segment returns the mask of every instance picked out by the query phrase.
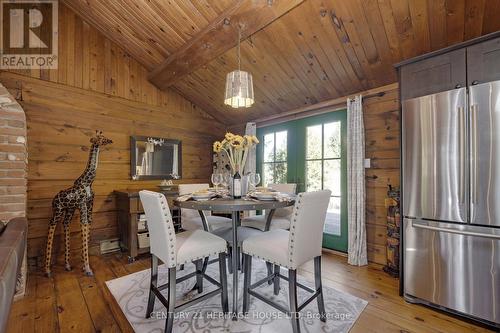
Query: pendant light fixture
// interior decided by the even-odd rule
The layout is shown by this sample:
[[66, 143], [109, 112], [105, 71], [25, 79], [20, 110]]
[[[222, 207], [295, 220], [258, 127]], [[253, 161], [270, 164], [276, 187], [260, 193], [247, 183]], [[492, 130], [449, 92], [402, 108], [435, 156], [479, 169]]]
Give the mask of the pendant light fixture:
[[253, 81], [251, 73], [241, 70], [241, 59], [240, 50], [241, 30], [239, 24], [238, 27], [238, 42], [237, 47], [238, 69], [227, 74], [226, 81], [225, 97], [224, 104], [228, 105], [234, 108], [249, 107], [254, 103]]

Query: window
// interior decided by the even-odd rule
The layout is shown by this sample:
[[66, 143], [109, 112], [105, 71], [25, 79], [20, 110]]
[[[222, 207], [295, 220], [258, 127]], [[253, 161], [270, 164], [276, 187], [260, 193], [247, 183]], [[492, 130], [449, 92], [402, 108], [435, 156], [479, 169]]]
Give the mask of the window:
[[269, 184], [278, 183], [287, 183], [287, 131], [281, 131], [279, 132], [273, 132], [264, 135], [263, 142], [264, 146], [262, 168], [262, 184], [266, 186]]
[[306, 178], [306, 190], [309, 191], [328, 189], [332, 191], [324, 231], [326, 234], [341, 235], [341, 182], [342, 178], [341, 161], [341, 121], [335, 121], [306, 127], [306, 164], [305, 168]]

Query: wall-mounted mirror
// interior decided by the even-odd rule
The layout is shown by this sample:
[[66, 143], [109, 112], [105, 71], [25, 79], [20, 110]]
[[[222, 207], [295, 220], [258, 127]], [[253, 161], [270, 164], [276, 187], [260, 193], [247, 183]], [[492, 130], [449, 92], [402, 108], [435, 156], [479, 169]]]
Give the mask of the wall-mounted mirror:
[[131, 176], [133, 180], [146, 179], [180, 179], [182, 174], [181, 155], [182, 157], [181, 144], [181, 140], [176, 140], [156, 137], [138, 136], [131, 136]]

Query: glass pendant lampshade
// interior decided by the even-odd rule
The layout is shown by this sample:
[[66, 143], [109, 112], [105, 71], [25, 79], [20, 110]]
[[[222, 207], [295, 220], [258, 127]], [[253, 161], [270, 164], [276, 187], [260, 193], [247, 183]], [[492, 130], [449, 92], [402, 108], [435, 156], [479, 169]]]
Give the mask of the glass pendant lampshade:
[[227, 74], [226, 79], [226, 85], [224, 103], [234, 108], [249, 107], [254, 103], [254, 96], [252, 75], [248, 72], [241, 70], [240, 42], [241, 38], [241, 30], [238, 25], [238, 42], [237, 47], [238, 69]]
[[226, 81], [225, 98], [224, 103], [234, 108], [249, 107], [254, 103], [254, 96], [252, 75], [248, 72], [239, 70], [235, 70], [227, 74]]

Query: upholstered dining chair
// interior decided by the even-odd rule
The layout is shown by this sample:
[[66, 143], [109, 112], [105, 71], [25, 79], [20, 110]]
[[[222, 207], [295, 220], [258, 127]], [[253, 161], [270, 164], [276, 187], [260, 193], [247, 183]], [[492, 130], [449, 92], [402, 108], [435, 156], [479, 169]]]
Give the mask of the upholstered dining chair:
[[[299, 312], [316, 297], [319, 310], [320, 318], [323, 322], [326, 321], [326, 315], [323, 296], [321, 278], [321, 257], [323, 229], [331, 193], [329, 190], [301, 193], [297, 197], [293, 210], [290, 231], [279, 229], [269, 231], [246, 239], [242, 244], [242, 252], [244, 256], [244, 276], [243, 313], [248, 312], [251, 295], [290, 315], [292, 323], [292, 328], [294, 333], [300, 332]], [[274, 294], [279, 292], [279, 278], [288, 279], [289, 287], [289, 309], [257, 293], [254, 289], [270, 280], [274, 280]], [[275, 265], [274, 273], [255, 283], [251, 284], [251, 273], [252, 257], [260, 258]], [[312, 289], [297, 282], [297, 268], [314, 258], [315, 276], [315, 289]], [[302, 304], [298, 306], [297, 293], [297, 286], [312, 293], [311, 297]], [[288, 268], [288, 278], [280, 274], [280, 267]]]
[[[146, 318], [150, 318], [156, 297], [166, 308], [167, 313], [166, 317], [165, 332], [172, 332], [174, 317], [174, 312], [220, 293], [222, 309], [225, 313], [229, 311], [228, 302], [226, 268], [226, 241], [219, 237], [203, 230], [196, 229], [175, 234], [171, 215], [166, 198], [163, 194], [150, 191], [140, 191], [139, 195], [146, 214], [150, 236], [151, 268], [151, 278], [148, 303], [146, 313]], [[176, 284], [191, 277], [196, 277], [197, 285], [201, 286], [204, 279], [217, 286], [218, 288], [208, 293], [177, 306], [175, 305], [176, 297]], [[201, 260], [212, 255], [219, 257], [220, 281], [214, 279], [201, 270]], [[157, 283], [159, 259], [168, 267], [168, 282], [160, 287]], [[195, 272], [176, 278], [177, 266], [186, 264], [194, 261], [196, 268]], [[166, 299], [160, 292], [168, 288], [168, 295]]]
[[[204, 229], [203, 222], [198, 211], [189, 209], [181, 209], [181, 225], [184, 230], [189, 230]], [[204, 231], [213, 231], [221, 227], [226, 227], [231, 225], [231, 220], [232, 219], [218, 216], [212, 216], [210, 211], [206, 211], [205, 213], [207, 225], [208, 229]], [[200, 184], [178, 184], [179, 196], [192, 193], [196, 191], [208, 189], [210, 184], [204, 183]]]
[[[290, 227], [290, 223], [293, 207], [288, 207], [284, 208], [276, 209], [271, 217], [270, 225], [267, 225], [269, 214], [267, 210], [264, 215], [259, 215], [247, 217], [242, 219], [241, 226], [249, 227], [265, 231], [277, 229], [283, 229], [288, 230]], [[292, 183], [288, 183], [286, 184], [269, 184], [268, 187], [274, 190], [284, 193], [295, 194], [296, 192], [296, 184]]]

